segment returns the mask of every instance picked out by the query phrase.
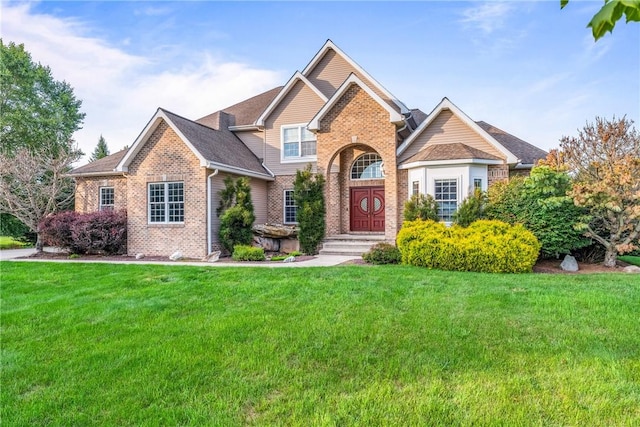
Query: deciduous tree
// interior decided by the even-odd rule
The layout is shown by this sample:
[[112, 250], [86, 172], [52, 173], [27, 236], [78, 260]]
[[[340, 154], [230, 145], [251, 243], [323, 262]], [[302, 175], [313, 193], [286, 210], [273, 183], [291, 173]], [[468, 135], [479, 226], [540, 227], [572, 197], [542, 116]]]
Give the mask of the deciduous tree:
[[[608, 32], [612, 32], [617, 22], [621, 19], [624, 13], [627, 23], [633, 21], [640, 22], [640, 0], [604, 0], [604, 5], [593, 17], [586, 27], [591, 27], [593, 36], [596, 41]], [[569, 2], [569, 0], [560, 0], [561, 8], [564, 8]]]
[[640, 136], [633, 126], [633, 122], [625, 118], [608, 120], [598, 117], [595, 124], [589, 123], [579, 132], [577, 137], [563, 137], [560, 144], [565, 161], [574, 175], [574, 185], [569, 193], [576, 205], [587, 209], [589, 213], [588, 220], [580, 224], [586, 235], [594, 239], [605, 247], [605, 265], [614, 268], [618, 254], [632, 251], [637, 246], [640, 233]]

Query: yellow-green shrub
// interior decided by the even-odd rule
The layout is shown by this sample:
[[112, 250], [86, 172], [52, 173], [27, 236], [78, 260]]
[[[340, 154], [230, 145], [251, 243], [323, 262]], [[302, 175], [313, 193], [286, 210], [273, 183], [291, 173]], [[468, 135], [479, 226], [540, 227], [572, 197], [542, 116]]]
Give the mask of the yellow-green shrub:
[[401, 263], [443, 270], [512, 273], [530, 272], [538, 257], [541, 245], [533, 234], [520, 225], [512, 225], [496, 220], [482, 220], [476, 221], [466, 228], [458, 226], [447, 227], [442, 223], [431, 221], [416, 220], [404, 222], [397, 238], [397, 245], [403, 258]]

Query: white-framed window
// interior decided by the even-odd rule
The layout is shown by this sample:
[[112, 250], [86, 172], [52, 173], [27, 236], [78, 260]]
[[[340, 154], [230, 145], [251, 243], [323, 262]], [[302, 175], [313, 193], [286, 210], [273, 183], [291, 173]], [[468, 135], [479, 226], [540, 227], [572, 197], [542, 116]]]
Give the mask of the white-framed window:
[[419, 181], [413, 181], [412, 184], [412, 195], [418, 195], [419, 193]]
[[282, 152], [282, 160], [306, 160], [315, 159], [317, 155], [316, 146], [317, 139], [315, 134], [307, 129], [305, 124], [301, 124], [297, 125], [292, 125], [282, 126], [281, 130]]
[[366, 153], [359, 156], [354, 162], [351, 169], [351, 180], [366, 179], [380, 179], [384, 178], [383, 169], [383, 162], [381, 157], [376, 153]]
[[115, 196], [114, 187], [100, 187], [99, 191], [99, 195], [100, 199], [99, 202], [99, 211], [106, 210], [113, 210], [114, 206]]
[[438, 215], [440, 219], [445, 222], [453, 222], [453, 214], [457, 211], [458, 193], [458, 179], [435, 179], [434, 182], [435, 186], [434, 191], [434, 196], [435, 200], [438, 204]]
[[474, 178], [473, 181], [473, 191], [475, 192], [476, 189], [482, 190], [482, 179], [480, 178]]
[[184, 182], [163, 182], [161, 183], [152, 183], [148, 184], [148, 213], [149, 223], [157, 224], [180, 223], [184, 222]]
[[298, 207], [295, 203], [294, 194], [294, 190], [284, 190], [284, 224], [292, 224], [297, 223], [297, 211]]

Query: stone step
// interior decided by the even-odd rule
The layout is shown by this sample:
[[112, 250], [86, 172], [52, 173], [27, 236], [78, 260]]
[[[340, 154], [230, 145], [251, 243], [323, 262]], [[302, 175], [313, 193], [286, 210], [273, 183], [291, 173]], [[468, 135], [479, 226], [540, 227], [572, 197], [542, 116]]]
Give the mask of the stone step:
[[339, 255], [360, 256], [364, 253], [370, 250], [371, 247], [384, 240], [384, 235], [340, 235], [338, 236], [332, 236], [325, 239], [323, 247], [320, 251], [320, 254], [327, 255]]

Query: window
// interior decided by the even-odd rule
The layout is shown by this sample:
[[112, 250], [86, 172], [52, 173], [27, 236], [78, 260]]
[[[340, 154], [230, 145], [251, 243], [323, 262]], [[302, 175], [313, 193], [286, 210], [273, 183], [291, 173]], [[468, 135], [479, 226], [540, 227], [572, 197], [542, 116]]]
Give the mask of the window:
[[284, 224], [291, 223], [297, 223], [297, 206], [294, 199], [294, 190], [284, 190]]
[[482, 179], [480, 178], [474, 178], [473, 183], [473, 187], [474, 191], [477, 189], [482, 190]]
[[353, 164], [351, 171], [351, 179], [375, 179], [384, 178], [382, 157], [375, 153], [367, 153], [358, 157]]
[[105, 210], [114, 210], [114, 201], [115, 197], [114, 192], [114, 187], [100, 187], [100, 198], [99, 209], [100, 211]]
[[412, 195], [418, 195], [419, 193], [419, 181], [413, 181], [412, 184]]
[[452, 222], [453, 218], [453, 215], [457, 209], [457, 179], [436, 179], [435, 182], [435, 192], [434, 190], [435, 199], [438, 204], [438, 215], [441, 220], [447, 222]]
[[308, 130], [305, 125], [292, 126], [282, 127], [282, 158], [285, 159], [308, 158], [316, 156], [316, 135]]
[[148, 188], [149, 192], [149, 223], [184, 223], [184, 184], [181, 182], [170, 182], [168, 183], [151, 183]]

